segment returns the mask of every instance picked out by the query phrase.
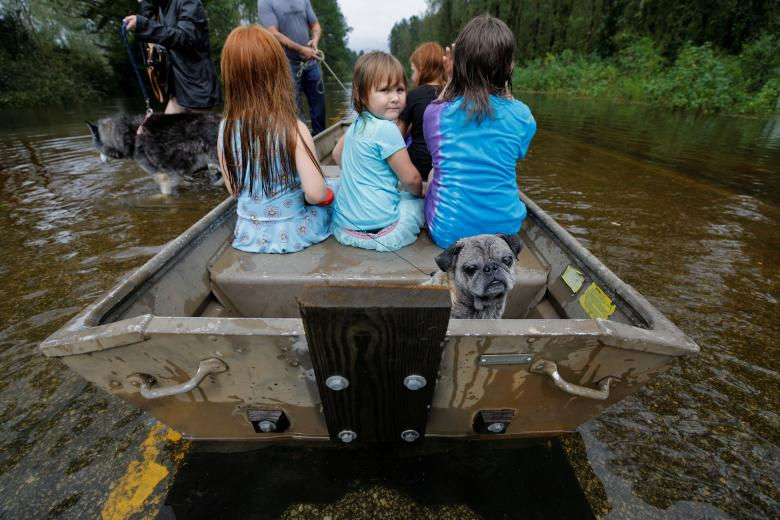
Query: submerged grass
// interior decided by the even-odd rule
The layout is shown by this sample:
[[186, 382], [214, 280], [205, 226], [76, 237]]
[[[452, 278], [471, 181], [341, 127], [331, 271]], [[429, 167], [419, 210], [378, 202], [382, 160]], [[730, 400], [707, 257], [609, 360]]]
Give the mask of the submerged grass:
[[513, 88], [587, 97], [606, 97], [653, 103], [675, 108], [692, 109], [707, 112], [722, 112], [766, 115], [780, 112], [780, 37], [772, 34], [763, 34], [748, 45], [736, 56], [716, 52], [710, 45], [687, 44], [672, 58], [665, 57], [651, 38], [622, 35], [618, 52], [606, 59], [595, 55], [582, 55], [568, 50], [533, 60], [516, 69], [513, 79]]

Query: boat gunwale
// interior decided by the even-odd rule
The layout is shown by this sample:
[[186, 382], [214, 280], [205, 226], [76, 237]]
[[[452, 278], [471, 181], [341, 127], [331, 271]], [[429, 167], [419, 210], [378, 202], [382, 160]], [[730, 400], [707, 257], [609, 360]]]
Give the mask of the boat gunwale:
[[[119, 313], [129, 300], [143, 293], [142, 288], [152, 284], [178, 263], [179, 259], [232, 216], [237, 201], [230, 196], [220, 203], [136, 270], [126, 279], [117, 284], [40, 344], [39, 348], [47, 356], [65, 356], [97, 351], [143, 341], [153, 331], [163, 333], [157, 326], [168, 320], [175, 320], [180, 323], [198, 323], [191, 320], [206, 320], [210, 323], [225, 326], [238, 320], [265, 321], [269, 318], [181, 317], [160, 316], [148, 314], [111, 322], [106, 321], [113, 315]], [[447, 336], [499, 335], [488, 330], [507, 330], [513, 335], [524, 336], [533, 335], [529, 328], [538, 320], [555, 323], [572, 333], [587, 323], [592, 330], [594, 322], [604, 337], [604, 344], [611, 344], [610, 338], [629, 331], [648, 331], [644, 339], [655, 338], [654, 345], [641, 350], [674, 356], [696, 354], [700, 347], [630, 285], [624, 282], [527, 196], [521, 192], [521, 197], [528, 209], [528, 214], [571, 257], [576, 259], [612, 298], [617, 298], [647, 323], [647, 328], [601, 319], [574, 319], [534, 320], [524, 319], [470, 320], [450, 319]], [[117, 333], [114, 341], [100, 341], [101, 331], [120, 330], [122, 323], [128, 326], [125, 334]], [[293, 322], [303, 335], [300, 318], [273, 318], [278, 323]], [[342, 121], [325, 130], [315, 142], [349, 123]], [[612, 345], [621, 348], [631, 348], [632, 340], [630, 336]]]

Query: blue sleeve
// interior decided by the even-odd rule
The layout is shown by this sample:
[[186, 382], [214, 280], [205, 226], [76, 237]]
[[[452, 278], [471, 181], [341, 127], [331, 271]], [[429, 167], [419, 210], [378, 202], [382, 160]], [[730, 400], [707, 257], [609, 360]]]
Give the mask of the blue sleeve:
[[279, 25], [278, 20], [273, 8], [271, 0], [258, 0], [258, 13], [260, 24], [264, 27], [276, 26], [278, 28]]
[[379, 156], [384, 160], [399, 150], [405, 148], [405, 143], [399, 129], [394, 122], [383, 120], [377, 123], [379, 124], [376, 134], [376, 145], [378, 149]]
[[312, 7], [310, 1], [306, 1], [306, 8], [307, 24], [310, 26], [315, 23], [319, 21], [318, 20], [315, 13], [314, 12]]
[[537, 127], [536, 122], [529, 108], [526, 105], [522, 104], [522, 111], [520, 115], [521, 125], [523, 126], [522, 130], [519, 134], [520, 138], [519, 149], [517, 157], [519, 159], [523, 159], [526, 155], [530, 144], [536, 132]]

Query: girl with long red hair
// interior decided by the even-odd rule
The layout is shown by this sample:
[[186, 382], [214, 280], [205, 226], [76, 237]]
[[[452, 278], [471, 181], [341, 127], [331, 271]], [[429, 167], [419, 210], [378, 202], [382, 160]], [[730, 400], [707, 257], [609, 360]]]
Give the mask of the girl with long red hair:
[[224, 119], [219, 128], [218, 149], [221, 170], [228, 192], [237, 199], [237, 219], [233, 247], [247, 252], [286, 253], [299, 251], [310, 245], [323, 241], [330, 235], [330, 209], [313, 205], [328, 205], [333, 199], [333, 190], [326, 184], [321, 168], [314, 154], [314, 142], [306, 125], [297, 119], [293, 88], [287, 60], [279, 42], [270, 32], [256, 25], [237, 27], [229, 35], [222, 50], [221, 65], [225, 90]]

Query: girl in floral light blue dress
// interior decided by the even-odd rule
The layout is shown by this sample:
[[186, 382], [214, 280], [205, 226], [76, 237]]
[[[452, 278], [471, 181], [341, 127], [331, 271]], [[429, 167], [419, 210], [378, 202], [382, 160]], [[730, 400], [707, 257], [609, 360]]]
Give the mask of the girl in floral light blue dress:
[[320, 207], [306, 204], [304, 191], [300, 187], [282, 192], [282, 186], [278, 186], [267, 196], [257, 193], [253, 195], [245, 185], [237, 198], [237, 219], [232, 246], [242, 251], [262, 253], [288, 253], [300, 251], [309, 246], [321, 242], [330, 236], [331, 211], [329, 207]]
[[293, 253], [324, 240], [330, 236], [330, 208], [326, 207], [335, 199], [333, 189], [326, 184], [321, 168], [313, 154], [314, 146], [313, 140], [305, 124], [297, 120], [292, 86], [286, 58], [278, 41], [267, 31], [257, 26], [244, 26], [236, 29], [228, 36], [222, 54], [221, 64], [225, 88], [225, 117], [219, 128], [217, 146], [222, 174], [229, 193], [237, 199], [237, 218], [233, 247], [243, 251], [261, 253]]

